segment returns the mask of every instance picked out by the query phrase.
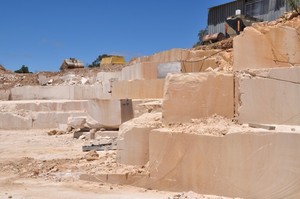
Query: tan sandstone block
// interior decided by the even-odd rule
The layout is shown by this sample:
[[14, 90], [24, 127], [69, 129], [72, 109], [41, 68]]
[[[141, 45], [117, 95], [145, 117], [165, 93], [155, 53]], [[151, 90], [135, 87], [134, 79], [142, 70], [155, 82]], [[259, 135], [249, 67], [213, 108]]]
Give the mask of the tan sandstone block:
[[169, 74], [166, 79], [163, 103], [163, 118], [164, 122], [184, 122], [189, 121], [194, 118], [198, 118], [207, 117], [216, 114], [226, 117], [232, 118], [234, 113], [234, 98], [233, 75], [220, 73], [209, 72], [205, 73], [199, 73], [177, 74]]
[[119, 129], [119, 133], [117, 143], [117, 149], [118, 147], [117, 156], [117, 160], [119, 163], [133, 165], [145, 165], [149, 160], [149, 134], [151, 130], [157, 128], [161, 123], [161, 113], [149, 114], [147, 113], [139, 117], [131, 120], [122, 124]]
[[237, 91], [236, 95], [238, 99], [236, 104], [237, 108], [238, 120], [240, 123], [277, 124], [281, 124], [300, 125], [300, 70], [299, 66], [294, 68], [278, 68], [274, 69], [253, 71], [254, 77], [248, 76], [244, 76], [238, 77]]
[[248, 69], [269, 68], [280, 67], [288, 67], [288, 66], [300, 64], [300, 37], [296, 29], [291, 27], [283, 26], [277, 26], [273, 27], [265, 27], [264, 29], [260, 29], [253, 27], [247, 27], [241, 35], [234, 38], [233, 46], [234, 50], [234, 70], [236, 71]]
[[285, 132], [267, 133], [260, 132], [256, 133], [234, 133], [221, 137], [170, 132], [162, 130], [153, 130], [150, 134], [149, 146], [150, 150], [150, 175], [153, 181], [151, 185], [153, 189], [158, 189], [176, 191], [192, 191], [203, 194], [228, 196], [229, 197], [252, 198], [300, 198], [299, 188], [300, 178], [300, 144], [300, 133], [289, 133]]
[[122, 69], [122, 76], [121, 80], [140, 80], [157, 79], [157, 67], [158, 63], [154, 62], [144, 62], [142, 63], [138, 63], [127, 66]]
[[153, 80], [142, 80], [122, 81], [118, 81], [113, 83], [112, 94], [113, 99], [136, 99], [157, 98], [162, 98], [163, 94], [164, 84], [165, 80], [163, 79], [157, 79]]

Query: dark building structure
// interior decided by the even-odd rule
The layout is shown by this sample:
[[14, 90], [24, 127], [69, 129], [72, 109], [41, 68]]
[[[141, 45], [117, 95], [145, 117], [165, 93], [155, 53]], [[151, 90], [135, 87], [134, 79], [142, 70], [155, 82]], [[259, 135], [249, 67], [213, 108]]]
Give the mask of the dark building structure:
[[286, 0], [237, 0], [225, 4], [209, 8], [208, 21], [208, 30], [209, 34], [220, 32], [225, 32], [225, 22], [226, 18], [235, 15], [235, 10], [241, 10], [241, 15], [247, 15], [261, 19], [264, 21], [269, 21], [274, 20], [282, 16], [284, 12], [288, 11], [291, 9]]

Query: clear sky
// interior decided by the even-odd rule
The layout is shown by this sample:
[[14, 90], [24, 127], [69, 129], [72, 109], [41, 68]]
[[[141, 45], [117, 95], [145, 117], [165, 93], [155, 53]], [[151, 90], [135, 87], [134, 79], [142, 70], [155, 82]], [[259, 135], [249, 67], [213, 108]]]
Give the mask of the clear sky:
[[207, 23], [208, 8], [231, 1], [232, 0], [0, 0], [1, 15], [0, 22], [0, 64], [10, 70], [19, 69], [24, 63], [32, 72], [45, 71], [58, 71], [63, 60], [70, 57], [74, 57], [89, 65], [101, 54], [116, 54], [125, 56], [127, 61], [133, 57], [148, 55], [173, 48], [190, 48], [197, 40], [198, 31], [206, 27]]

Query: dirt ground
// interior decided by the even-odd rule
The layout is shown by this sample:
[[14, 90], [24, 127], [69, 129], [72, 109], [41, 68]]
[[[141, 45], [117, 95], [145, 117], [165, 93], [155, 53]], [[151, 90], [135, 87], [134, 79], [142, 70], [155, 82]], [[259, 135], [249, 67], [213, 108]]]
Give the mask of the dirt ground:
[[21, 199], [38, 199], [42, 198], [47, 199], [51, 199], [55, 198], [60, 199], [77, 198], [75, 199], [87, 198], [92, 199], [105, 198], [109, 199], [142, 198], [161, 198], [170, 199], [193, 198], [222, 198], [224, 197], [206, 196], [193, 193], [178, 193], [149, 190], [142, 188], [127, 186], [115, 185], [98, 182], [91, 182], [79, 180], [80, 174], [120, 173], [129, 172], [146, 172], [145, 168], [121, 165], [116, 162], [116, 155], [115, 151], [108, 151], [98, 152], [99, 158], [94, 161], [87, 161], [86, 157], [86, 153], [81, 151], [84, 140], [73, 139], [71, 134], [49, 136], [46, 130], [33, 130], [29, 131], [0, 131], [0, 138], [1, 142], [0, 149], [0, 199], [12, 198]]

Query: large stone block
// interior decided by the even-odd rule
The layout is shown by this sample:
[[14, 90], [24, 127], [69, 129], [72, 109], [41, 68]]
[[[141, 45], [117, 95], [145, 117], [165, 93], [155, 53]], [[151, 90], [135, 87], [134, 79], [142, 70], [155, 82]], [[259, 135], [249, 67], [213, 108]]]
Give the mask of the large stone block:
[[10, 94], [11, 96], [10, 90], [0, 90], [0, 102], [1, 100], [6, 101], [10, 99]]
[[236, 104], [238, 116], [238, 121], [241, 123], [250, 123], [281, 124], [300, 125], [300, 70], [299, 66], [294, 68], [280, 68], [265, 70], [258, 70], [251, 73], [253, 75], [246, 75], [238, 77], [237, 82], [236, 96], [237, 96]]
[[33, 128], [37, 129], [52, 128], [58, 128], [62, 125], [66, 125], [68, 122], [68, 117], [84, 116], [88, 118], [87, 122], [95, 120], [96, 126], [111, 128], [118, 128], [120, 124], [133, 118], [133, 109], [131, 100], [38, 100], [27, 100], [25, 101], [4, 101], [0, 103], [0, 109], [1, 117], [0, 129], [24, 129]]
[[288, 67], [288, 66], [300, 64], [300, 36], [295, 28], [284, 26], [264, 27], [257, 26], [253, 27], [247, 27], [241, 35], [234, 38], [233, 46], [234, 50], [234, 71], [249, 69], [267, 68], [282, 67]]
[[138, 63], [127, 66], [122, 69], [122, 80], [142, 80], [147, 79], [145, 80], [152, 79], [157, 79], [157, 67], [158, 63], [154, 62], [145, 62], [143, 63]]
[[182, 66], [182, 63], [180, 62], [171, 62], [167, 63], [163, 63], [158, 65], [157, 68], [157, 78], [164, 78], [166, 77], [168, 73], [181, 73], [182, 69], [181, 70]]
[[157, 66], [157, 77], [160, 78], [165, 78], [169, 72], [173, 74], [176, 73], [186, 73], [199, 72], [203, 72], [210, 68], [210, 69], [214, 69], [218, 67], [219, 67], [218, 62], [217, 60], [213, 58], [208, 58], [210, 59], [206, 59], [195, 61], [186, 61], [176, 62], [162, 63]]
[[101, 85], [68, 85], [66, 86], [30, 86], [16, 87], [11, 89], [11, 100], [33, 100], [62, 99], [74, 100], [94, 99], [109, 99], [111, 98], [111, 94], [107, 92], [105, 93], [103, 90], [103, 86]]
[[89, 102], [87, 110], [89, 116], [90, 116], [100, 124], [104, 127], [111, 128], [119, 128], [120, 125], [124, 122], [128, 120], [133, 118], [133, 112], [131, 100], [125, 101], [125, 102], [121, 100], [89, 100]]
[[88, 101], [80, 100], [76, 101], [60, 100], [33, 100], [26, 100], [22, 101], [4, 101], [0, 103], [0, 112], [1, 116], [0, 129], [38, 129], [59, 128], [63, 124], [67, 124], [68, 117], [73, 116], [87, 116]]
[[175, 49], [177, 48], [173, 49], [156, 53], [150, 56], [146, 56], [137, 58], [133, 61], [134, 63], [147, 62], [155, 62], [159, 63], [179, 61], [182, 60], [186, 60], [189, 58], [190, 52], [189, 50], [185, 49]]
[[139, 117], [124, 123], [120, 126], [118, 139], [117, 142], [117, 146], [118, 150], [117, 155], [117, 160], [119, 163], [133, 165], [145, 165], [149, 160], [149, 134], [151, 130], [156, 128], [160, 124], [161, 118], [161, 113], [149, 114], [147, 113]]
[[14, 100], [25, 100], [44, 99], [70, 99], [70, 86], [24, 86], [22, 87], [16, 87], [11, 89], [11, 99]]
[[19, 111], [26, 110], [24, 111], [41, 112], [50, 112], [61, 111], [59, 112], [68, 111], [79, 111], [86, 110], [87, 108], [88, 100], [21, 100], [19, 101], [6, 101], [0, 102], [0, 110], [3, 112], [11, 112], [21, 110]]
[[136, 99], [157, 98], [162, 98], [163, 94], [164, 84], [165, 80], [163, 79], [156, 79], [152, 80], [142, 80], [122, 81], [118, 81], [113, 83], [112, 94], [113, 99]]
[[70, 91], [71, 95], [70, 94], [70, 99], [81, 100], [100, 99], [111, 99], [111, 96], [110, 91], [111, 93], [110, 83], [106, 83], [103, 85], [78, 85], [70, 87]]
[[161, 130], [153, 130], [150, 134], [149, 146], [150, 150], [150, 177], [152, 181], [151, 185], [153, 189], [158, 189], [176, 191], [192, 191], [203, 194], [228, 196], [229, 197], [254, 198], [300, 198], [300, 157], [300, 133], [277, 132], [259, 133], [237, 133], [229, 134], [223, 137], [177, 133]]
[[174, 74], [169, 74], [166, 79], [163, 103], [163, 118], [164, 122], [187, 122], [194, 118], [198, 118], [207, 117], [216, 114], [226, 117], [232, 118], [234, 113], [234, 96], [233, 75], [220, 73], [209, 72], [205, 73]]
[[103, 89], [103, 93], [108, 95], [109, 94], [111, 93], [112, 87], [112, 82], [116, 81], [121, 80], [122, 76], [122, 72], [121, 71], [118, 71], [114, 72], [99, 72], [97, 75], [96, 80], [97, 82], [102, 84]]
[[183, 49], [179, 49], [175, 48], [175, 49], [168, 50], [156, 53], [150, 56], [146, 56], [137, 58], [131, 61], [132, 64], [147, 62], [159, 63], [176, 62], [198, 60], [202, 58], [211, 56], [221, 50], [195, 50]]
[[19, 113], [1, 112], [0, 113], [0, 129], [8, 130], [15, 129], [23, 129], [21, 130], [31, 129], [32, 127], [33, 121], [31, 117], [26, 114]]
[[72, 112], [71, 111], [67, 112], [34, 112], [30, 114], [32, 118], [32, 128], [35, 129], [51, 129], [56, 128], [56, 129], [60, 128], [60, 125], [69, 123], [68, 122], [68, 118], [71, 117], [87, 116], [87, 113], [83, 111], [79, 112], [80, 111], [74, 112], [76, 111]]
[[[134, 128], [126, 129], [126, 131], [123, 136], [118, 139], [117, 146], [118, 146], [117, 161], [122, 164], [135, 165], [145, 165], [149, 160], [149, 135], [150, 131], [154, 128], [136, 127], [132, 127]], [[122, 129], [122, 124], [121, 127]]]

